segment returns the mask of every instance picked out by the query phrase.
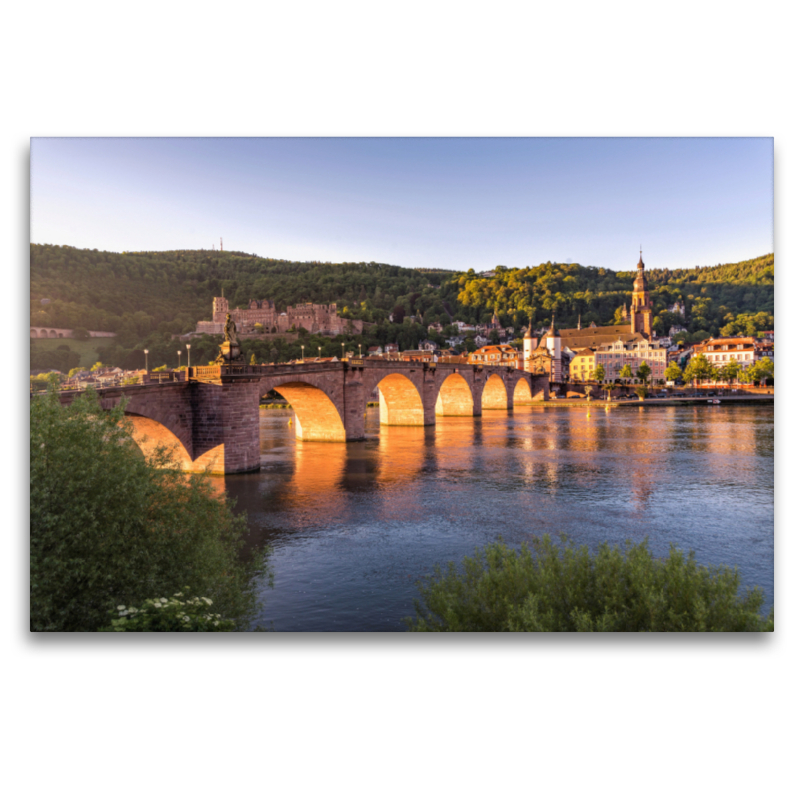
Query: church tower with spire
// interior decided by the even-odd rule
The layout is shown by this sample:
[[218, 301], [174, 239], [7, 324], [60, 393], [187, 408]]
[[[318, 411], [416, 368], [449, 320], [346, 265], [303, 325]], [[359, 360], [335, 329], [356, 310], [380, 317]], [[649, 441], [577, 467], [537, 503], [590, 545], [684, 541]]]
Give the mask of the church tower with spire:
[[645, 338], [650, 339], [653, 332], [653, 317], [652, 304], [649, 293], [647, 280], [645, 276], [645, 265], [642, 258], [642, 253], [640, 247], [640, 257], [637, 267], [637, 275], [634, 282], [630, 315], [632, 333], [641, 333]]

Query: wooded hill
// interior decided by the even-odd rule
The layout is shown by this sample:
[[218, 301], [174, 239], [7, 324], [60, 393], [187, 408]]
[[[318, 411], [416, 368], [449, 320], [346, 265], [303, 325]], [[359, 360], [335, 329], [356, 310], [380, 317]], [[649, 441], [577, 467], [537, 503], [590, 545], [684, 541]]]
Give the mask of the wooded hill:
[[[211, 318], [212, 297], [224, 294], [234, 307], [245, 305], [251, 299], [272, 299], [280, 309], [302, 302], [338, 303], [340, 315], [376, 323], [361, 336], [347, 338], [364, 346], [395, 341], [412, 348], [432, 322], [488, 322], [496, 308], [503, 324], [519, 331], [533, 319], [535, 328], [548, 324], [554, 312], [560, 327], [576, 327], [579, 315], [583, 324], [611, 324], [618, 320], [624, 303], [630, 304], [635, 269], [621, 273], [599, 267], [552, 263], [520, 268], [497, 267], [491, 275], [479, 276], [473, 271], [418, 270], [376, 263], [293, 262], [238, 252], [187, 251], [111, 253], [61, 246], [31, 244], [30, 249], [30, 325], [115, 331], [117, 347], [135, 349], [169, 341], [169, 334], [193, 331], [198, 320]], [[673, 324], [685, 324], [692, 340], [718, 334], [749, 333], [774, 327], [774, 258], [771, 254], [738, 263], [678, 270], [646, 269], [658, 333], [665, 334]], [[687, 315], [685, 320], [666, 311], [676, 300], [685, 303]], [[388, 323], [390, 313], [404, 325]]]

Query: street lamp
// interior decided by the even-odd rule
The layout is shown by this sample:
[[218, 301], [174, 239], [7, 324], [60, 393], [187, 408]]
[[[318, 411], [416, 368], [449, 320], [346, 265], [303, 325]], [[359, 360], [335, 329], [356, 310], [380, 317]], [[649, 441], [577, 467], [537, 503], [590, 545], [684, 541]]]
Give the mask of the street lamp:
[[321, 358], [321, 346], [318, 346], [319, 356], [320, 360]]
[[359, 358], [363, 357], [362, 356], [362, 349], [361, 351], [362, 346], [359, 342]]
[[187, 370], [190, 366], [190, 355], [191, 345], [187, 343], [186, 347], [187, 351]]
[[177, 353], [179, 361], [178, 366], [179, 371], [180, 369], [180, 363], [182, 350], [178, 350]]
[[148, 355], [149, 351], [148, 349], [144, 349], [145, 358], [146, 364], [146, 374], [148, 371]]
[[301, 345], [302, 357], [302, 361], [304, 364], [304, 345]]
[[342, 360], [344, 360], [345, 354], [345, 344], [346, 343], [342, 342]]

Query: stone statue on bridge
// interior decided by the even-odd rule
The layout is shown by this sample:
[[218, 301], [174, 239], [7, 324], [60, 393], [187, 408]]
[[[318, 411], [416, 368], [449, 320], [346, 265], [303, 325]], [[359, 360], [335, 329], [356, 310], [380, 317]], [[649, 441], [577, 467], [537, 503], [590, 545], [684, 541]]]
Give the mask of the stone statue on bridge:
[[220, 352], [215, 362], [218, 365], [244, 363], [244, 358], [242, 354], [240, 343], [238, 339], [235, 323], [231, 317], [230, 313], [228, 313], [226, 319], [224, 330], [224, 340], [220, 347]]
[[230, 313], [227, 313], [224, 331], [224, 341], [234, 344], [239, 344], [235, 323], [232, 319]]

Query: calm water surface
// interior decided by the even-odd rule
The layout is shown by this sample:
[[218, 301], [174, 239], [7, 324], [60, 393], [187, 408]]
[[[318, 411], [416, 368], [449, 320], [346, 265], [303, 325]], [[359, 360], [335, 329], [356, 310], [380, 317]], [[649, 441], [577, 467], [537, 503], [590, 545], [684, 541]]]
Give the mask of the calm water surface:
[[377, 409], [368, 409], [368, 441], [346, 444], [296, 442], [287, 412], [261, 410], [261, 473], [224, 478], [227, 491], [248, 514], [251, 544], [269, 543], [273, 549], [274, 588], [263, 587], [264, 612], [259, 624], [280, 631], [404, 631], [403, 618], [412, 614], [417, 580], [439, 563], [460, 559], [499, 537], [515, 545], [545, 533], [567, 533], [576, 544], [648, 539], [656, 554], [667, 554], [671, 541], [686, 551], [694, 550], [700, 563], [739, 565], [745, 586], [761, 585], [767, 596], [766, 608], [773, 604], [773, 407], [747, 406], [594, 409], [588, 418], [585, 408], [517, 408], [512, 412], [484, 412], [483, 418], [438, 418], [435, 428], [380, 428]]

